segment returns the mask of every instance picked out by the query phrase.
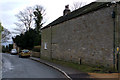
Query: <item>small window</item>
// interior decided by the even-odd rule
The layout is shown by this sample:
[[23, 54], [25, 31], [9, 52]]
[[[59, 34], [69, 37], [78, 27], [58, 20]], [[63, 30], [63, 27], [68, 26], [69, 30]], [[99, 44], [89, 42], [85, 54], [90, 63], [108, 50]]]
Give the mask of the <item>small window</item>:
[[47, 43], [44, 44], [44, 49], [47, 49]]

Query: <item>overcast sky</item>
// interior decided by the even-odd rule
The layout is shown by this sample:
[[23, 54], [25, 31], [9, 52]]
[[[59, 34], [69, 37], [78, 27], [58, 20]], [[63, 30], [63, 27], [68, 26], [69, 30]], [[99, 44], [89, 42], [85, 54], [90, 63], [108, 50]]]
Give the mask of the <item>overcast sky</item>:
[[0, 21], [4, 27], [11, 31], [11, 29], [12, 31], [14, 27], [15, 29], [16, 25], [13, 23], [17, 22], [17, 18], [14, 16], [20, 12], [18, 11], [21, 11], [25, 9], [27, 7], [38, 5], [42, 5], [46, 10], [46, 22], [47, 20], [46, 24], [50, 23], [51, 22], [59, 17], [63, 15], [63, 12], [65, 5], [70, 4], [68, 5], [72, 5], [74, 1], [75, 2], [79, 2], [77, 1], [82, 2], [84, 2], [89, 3], [94, 1], [96, 0], [0, 0]]

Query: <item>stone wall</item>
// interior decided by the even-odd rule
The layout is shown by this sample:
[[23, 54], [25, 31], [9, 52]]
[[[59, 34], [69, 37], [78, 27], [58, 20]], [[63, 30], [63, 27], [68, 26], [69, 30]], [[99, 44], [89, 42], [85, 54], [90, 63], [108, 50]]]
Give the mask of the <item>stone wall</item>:
[[37, 52], [31, 51], [31, 56], [34, 57], [40, 58], [40, 52]]
[[[51, 48], [52, 50], [51, 45], [51, 28], [49, 28], [45, 29], [43, 32], [42, 30], [42, 35], [41, 40], [42, 38], [41, 42], [42, 40], [41, 45], [42, 45], [41, 48], [41, 57], [46, 57], [50, 58], [51, 56]], [[45, 47], [45, 45], [46, 45], [46, 46]], [[46, 48], [46, 49], [45, 50], [45, 48]]]
[[[72, 61], [78, 63], [79, 63], [81, 59], [81, 63], [96, 65], [102, 65], [108, 67], [112, 67], [113, 65], [113, 23], [113, 19], [111, 14], [113, 10], [113, 8], [111, 7], [105, 7], [107, 8], [103, 8], [96, 11], [91, 12], [70, 20], [64, 22], [54, 26], [42, 30], [42, 47], [41, 52], [42, 56], [51, 58], [60, 59], [58, 60]], [[45, 43], [47, 43], [47, 49], [44, 49]], [[52, 42], [52, 47], [51, 45]], [[50, 38], [52, 37], [52, 39]], [[52, 48], [52, 52], [51, 50]], [[52, 36], [51, 35], [52, 33]]]

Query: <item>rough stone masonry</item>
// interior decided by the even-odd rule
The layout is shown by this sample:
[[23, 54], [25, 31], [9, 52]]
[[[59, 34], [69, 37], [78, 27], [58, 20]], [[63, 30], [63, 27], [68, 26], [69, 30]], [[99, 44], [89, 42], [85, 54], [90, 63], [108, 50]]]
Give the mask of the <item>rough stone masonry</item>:
[[[94, 2], [77, 10], [72, 12], [67, 15], [61, 17], [49, 24], [45, 27], [42, 30], [42, 38], [41, 55], [42, 57], [46, 57], [55, 59], [67, 61], [71, 61], [76, 63], [93, 65], [98, 66], [98, 65], [112, 68], [114, 63], [114, 55], [113, 51], [116, 50], [117, 45], [118, 46], [120, 46], [116, 43], [119, 42], [120, 37], [119, 36], [119, 32], [120, 28], [118, 27], [120, 19], [120, 4], [118, 3], [117, 2], [117, 7], [112, 6], [112, 4], [110, 3], [98, 3]], [[114, 10], [116, 11], [115, 18], [115, 19], [112, 18], [112, 14]], [[114, 35], [115, 33], [115, 37]], [[115, 44], [115, 48], [114, 47]]]

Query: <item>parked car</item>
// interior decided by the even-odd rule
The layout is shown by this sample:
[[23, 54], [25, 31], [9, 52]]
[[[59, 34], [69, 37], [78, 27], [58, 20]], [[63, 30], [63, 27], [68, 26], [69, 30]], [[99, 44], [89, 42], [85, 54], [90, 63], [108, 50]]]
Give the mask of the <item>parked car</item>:
[[15, 54], [13, 55], [17, 54], [17, 50], [16, 49], [12, 49], [11, 52], [11, 54]]
[[30, 51], [28, 50], [24, 50], [26, 49], [22, 50], [21, 51], [19, 54], [20, 59], [22, 57], [30, 57]]

